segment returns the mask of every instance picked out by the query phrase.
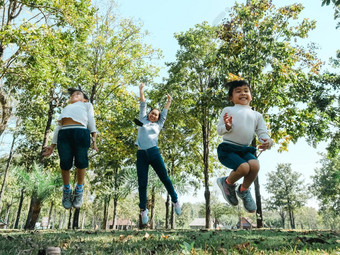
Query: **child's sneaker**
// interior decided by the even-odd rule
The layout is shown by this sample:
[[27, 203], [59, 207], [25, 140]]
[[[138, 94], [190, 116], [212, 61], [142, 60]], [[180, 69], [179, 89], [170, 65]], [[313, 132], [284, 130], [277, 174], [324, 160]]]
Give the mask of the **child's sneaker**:
[[73, 207], [78, 209], [79, 208], [80, 208], [83, 202], [83, 190], [79, 191], [75, 190], [73, 197]]
[[241, 185], [239, 185], [236, 192], [239, 198], [240, 197], [243, 201], [244, 207], [249, 213], [253, 213], [255, 212], [257, 208], [256, 204], [251, 195], [250, 190], [251, 189], [246, 190], [242, 192], [240, 192], [240, 189]]
[[62, 204], [65, 209], [70, 209], [72, 206], [72, 191], [71, 189], [67, 190], [63, 189]]
[[148, 215], [148, 209], [144, 209], [146, 210], [140, 212], [142, 223], [143, 225], [147, 224], [149, 220]]
[[229, 186], [226, 182], [226, 178], [228, 177], [222, 177], [217, 179], [217, 183], [222, 192], [223, 196], [228, 203], [234, 206], [238, 205], [238, 200], [236, 196], [235, 190], [236, 188], [236, 184], [230, 185]]
[[182, 214], [181, 213], [181, 208], [178, 200], [176, 203], [172, 203], [174, 207], [175, 213], [178, 215]]

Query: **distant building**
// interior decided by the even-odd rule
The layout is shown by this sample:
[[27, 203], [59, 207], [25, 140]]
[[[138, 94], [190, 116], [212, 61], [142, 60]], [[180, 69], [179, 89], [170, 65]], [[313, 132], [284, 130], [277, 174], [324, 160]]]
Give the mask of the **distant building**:
[[[204, 229], [206, 225], [206, 219], [204, 218], [196, 218], [189, 224], [189, 228], [192, 229]], [[213, 228], [215, 228], [215, 223], [214, 225], [213, 221], [210, 221], [210, 226]], [[221, 225], [217, 225], [216, 228], [216, 229], [220, 229], [225, 228]]]
[[[244, 229], [248, 229], [257, 228], [257, 225], [252, 223], [252, 220], [249, 218], [243, 217], [241, 218], [242, 228]], [[238, 230], [239, 229], [241, 225], [239, 221], [236, 226], [237, 226]]]
[[[115, 222], [115, 229], [118, 230], [130, 230], [136, 227], [136, 224], [132, 221], [128, 219], [116, 219]], [[110, 229], [113, 229], [113, 222], [111, 219], [108, 223]]]

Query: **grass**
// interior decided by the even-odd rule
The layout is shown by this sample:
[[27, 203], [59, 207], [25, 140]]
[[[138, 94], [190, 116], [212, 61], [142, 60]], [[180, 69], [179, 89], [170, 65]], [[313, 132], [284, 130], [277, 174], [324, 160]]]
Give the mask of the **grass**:
[[175, 254], [287, 254], [335, 254], [340, 255], [340, 232], [328, 231], [292, 231], [261, 229], [253, 230], [192, 230], [156, 231], [152, 230], [114, 231], [64, 230], [19, 231], [11, 230], [0, 230], [0, 254], [45, 254], [45, 248], [52, 246], [61, 248], [61, 254], [113, 254], [117, 255], [122, 254], [164, 254], [168, 255]]

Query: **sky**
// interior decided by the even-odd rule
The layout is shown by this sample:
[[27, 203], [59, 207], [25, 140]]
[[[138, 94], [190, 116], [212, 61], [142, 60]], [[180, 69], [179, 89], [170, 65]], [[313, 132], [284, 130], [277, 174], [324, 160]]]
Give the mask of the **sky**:
[[[226, 15], [228, 8], [234, 5], [235, 1], [225, 0], [174, 0], [170, 1], [160, 0], [118, 0], [117, 2], [120, 16], [128, 18], [131, 18], [144, 24], [144, 29], [148, 31], [149, 35], [145, 42], [151, 43], [154, 47], [162, 50], [164, 57], [158, 64], [162, 69], [159, 79], [167, 76], [167, 71], [164, 63], [175, 61], [176, 53], [179, 47], [174, 36], [175, 33], [184, 32], [198, 24], [206, 21], [212, 25], [218, 24]], [[269, 196], [264, 187], [268, 173], [276, 170], [276, 166], [280, 163], [291, 163], [292, 170], [302, 174], [301, 179], [305, 180], [305, 183], [311, 183], [310, 176], [314, 174], [314, 169], [320, 167], [319, 161], [321, 158], [320, 153], [325, 153], [326, 143], [321, 143], [316, 148], [310, 147], [304, 139], [300, 139], [296, 144], [290, 144], [287, 152], [277, 153], [278, 146], [274, 146], [271, 150], [265, 152], [259, 157], [261, 168], [258, 176], [261, 187], [261, 194], [265, 199]], [[317, 20], [316, 29], [311, 32], [309, 37], [304, 40], [306, 44], [312, 42], [316, 43], [320, 48], [317, 52], [319, 56], [323, 61], [327, 62], [330, 57], [334, 57], [337, 49], [339, 49], [340, 30], [335, 30], [336, 22], [333, 18], [333, 9], [329, 6], [325, 6], [321, 7], [321, 0], [309, 0], [297, 1], [285, 0], [277, 1], [273, 0], [273, 4], [280, 6], [296, 3], [301, 3], [305, 8], [301, 14], [301, 18], [307, 18]], [[194, 197], [194, 201], [199, 202], [204, 202], [204, 190], [200, 189]], [[193, 196], [189, 193], [180, 198], [181, 202], [193, 202]], [[216, 191], [220, 194], [219, 190], [216, 184], [216, 176], [211, 179], [213, 185], [210, 191]], [[316, 199], [312, 199], [306, 205], [318, 208]], [[219, 199], [223, 201], [222, 195], [219, 195]], [[243, 0], [238, 3], [244, 3], [247, 1]], [[252, 192], [254, 195], [254, 189], [252, 184]], [[226, 169], [226, 175], [230, 172]]]

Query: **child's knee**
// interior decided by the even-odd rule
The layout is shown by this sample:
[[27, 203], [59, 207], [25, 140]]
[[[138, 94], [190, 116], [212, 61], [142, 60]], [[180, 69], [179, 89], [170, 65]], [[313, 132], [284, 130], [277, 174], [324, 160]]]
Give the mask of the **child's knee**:
[[245, 176], [249, 173], [250, 169], [250, 165], [247, 163], [242, 163], [236, 170], [240, 175]]
[[250, 167], [250, 171], [258, 172], [260, 168], [260, 165], [258, 160], [249, 160], [248, 163]]

